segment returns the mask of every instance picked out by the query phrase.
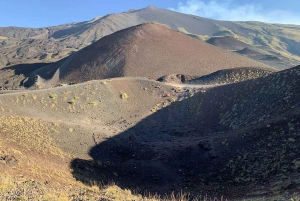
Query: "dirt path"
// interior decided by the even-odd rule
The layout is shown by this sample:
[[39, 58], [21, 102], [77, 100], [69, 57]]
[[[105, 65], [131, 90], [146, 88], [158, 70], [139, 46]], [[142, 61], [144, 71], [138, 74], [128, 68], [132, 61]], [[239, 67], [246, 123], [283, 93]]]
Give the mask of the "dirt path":
[[164, 84], [176, 87], [180, 87], [182, 88], [186, 87], [191, 88], [195, 88], [199, 89], [199, 88], [203, 89], [212, 88], [224, 85], [225, 84], [215, 85], [206, 85], [190, 84], [185, 84], [169, 83], [164, 83]]
[[[223, 85], [204, 85], [186, 84], [168, 83], [160, 82], [146, 78], [142, 77], [119, 77], [121, 78], [116, 78], [100, 80], [93, 80], [82, 83], [76, 84], [78, 86], [80, 86], [96, 82], [98, 82], [106, 80], [112, 81], [117, 80], [130, 80], [149, 81], [154, 81], [158, 83], [167, 85], [175, 87], [186, 88], [205, 89], [217, 87]], [[25, 93], [34, 93], [46, 91], [50, 91], [54, 89], [58, 89], [62, 88], [71, 87], [75, 85], [65, 85], [67, 86], [64, 86], [49, 88], [37, 90], [19, 90], [11, 91], [13, 90], [5, 91], [6, 90], [2, 91], [5, 93], [1, 94], [0, 92], [0, 97], [3, 96], [7, 96]]]

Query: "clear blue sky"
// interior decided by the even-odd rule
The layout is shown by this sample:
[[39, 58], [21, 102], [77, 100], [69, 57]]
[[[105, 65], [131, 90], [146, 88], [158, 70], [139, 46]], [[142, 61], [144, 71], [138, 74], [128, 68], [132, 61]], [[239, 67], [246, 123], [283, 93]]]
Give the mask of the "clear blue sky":
[[151, 0], [129, 0], [125, 1], [121, 0], [52, 0], [48, 1], [42, 0], [0, 0], [0, 27], [8, 26], [31, 27], [41, 27], [57, 25], [74, 22], [78, 22], [90, 20], [97, 16], [103, 16], [112, 13], [117, 13], [133, 9], [137, 9], [152, 5], [156, 7], [175, 10], [181, 12], [198, 15], [204, 17], [222, 20], [233, 20], [238, 21], [253, 20], [270, 22], [287, 23], [300, 24], [300, 1], [298, 0], [246, 0]]

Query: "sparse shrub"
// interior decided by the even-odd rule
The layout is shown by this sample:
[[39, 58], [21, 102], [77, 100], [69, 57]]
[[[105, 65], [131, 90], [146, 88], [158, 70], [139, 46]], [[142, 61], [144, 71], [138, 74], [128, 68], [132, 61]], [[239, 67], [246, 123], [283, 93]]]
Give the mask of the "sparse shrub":
[[106, 85], [108, 83], [105, 81], [103, 81], [100, 83]]
[[97, 106], [98, 104], [98, 102], [97, 101], [93, 101], [88, 103], [90, 104], [88, 105]]
[[54, 94], [49, 94], [49, 98], [55, 99], [59, 96], [57, 94], [53, 93]]
[[73, 93], [70, 91], [64, 91], [63, 94], [67, 95]]
[[31, 94], [31, 96], [35, 101], [37, 99], [37, 95], [33, 94]]
[[75, 100], [72, 100], [67, 103], [74, 105], [76, 102]]
[[170, 104], [169, 103], [168, 101], [164, 101], [162, 104], [162, 107], [166, 107]]
[[168, 101], [172, 102], [172, 103], [176, 101], [176, 99], [174, 98], [169, 98]]
[[300, 195], [293, 195], [291, 199], [291, 201], [300, 201]]
[[127, 99], [128, 97], [129, 96], [125, 93], [121, 93], [120, 97], [123, 99]]

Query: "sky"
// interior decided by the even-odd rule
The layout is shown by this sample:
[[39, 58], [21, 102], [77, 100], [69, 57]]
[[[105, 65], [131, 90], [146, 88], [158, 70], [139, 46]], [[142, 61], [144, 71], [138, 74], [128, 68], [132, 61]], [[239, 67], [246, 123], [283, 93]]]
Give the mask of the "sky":
[[118, 13], [133, 9], [138, 9], [146, 7], [150, 5], [160, 8], [173, 10], [179, 12], [196, 15], [203, 17], [220, 20], [245, 21], [260, 21], [273, 23], [296, 24], [300, 25], [300, 1], [298, 0], [236, 0], [148, 0], [128, 0], [126, 1], [120, 0], [52, 0], [48, 1], [42, 0], [0, 0], [0, 27], [13, 26], [38, 28], [76, 22], [88, 21], [98, 16], [102, 16], [113, 13]]

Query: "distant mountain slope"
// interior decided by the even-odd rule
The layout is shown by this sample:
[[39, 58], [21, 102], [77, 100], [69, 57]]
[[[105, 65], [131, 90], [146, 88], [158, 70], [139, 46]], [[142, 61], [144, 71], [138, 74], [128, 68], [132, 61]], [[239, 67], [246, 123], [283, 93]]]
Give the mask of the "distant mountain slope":
[[[100, 79], [116, 77], [139, 77], [141, 76], [153, 79], [157, 79], [165, 75], [172, 74], [188, 74], [194, 76], [200, 76], [222, 69], [238, 67], [262, 67], [273, 70], [274, 69], [263, 64], [226, 51], [172, 30], [162, 25], [154, 23], [148, 23], [125, 29], [105, 37], [58, 63], [39, 69], [33, 73], [38, 76], [40, 81], [48, 86], [52, 86], [58, 83], [81, 82], [96, 79]], [[53, 70], [58, 68], [58, 71]]]
[[250, 45], [241, 41], [238, 40], [233, 37], [229, 36], [224, 36], [226, 37], [213, 37], [206, 41], [207, 43], [220, 47], [224, 49], [233, 50], [240, 50], [244, 48], [250, 47]]
[[254, 50], [247, 47], [246, 47], [242, 49], [237, 51], [236, 52], [243, 55], [256, 55], [260, 54], [260, 53]]
[[[6, 27], [0, 27], [0, 67], [9, 66], [21, 63], [48, 62], [56, 61], [65, 57], [87, 46], [105, 36], [122, 29], [148, 22], [155, 22], [164, 24], [175, 30], [178, 30], [192, 37], [204, 40], [217, 36], [231, 36], [245, 43], [260, 49], [270, 55], [276, 56], [284, 63], [277, 66], [281, 68], [291, 67], [299, 64], [300, 60], [300, 38], [299, 36], [300, 26], [292, 25], [288, 25], [270, 24], [258, 22], [238, 22], [220, 21], [208, 19], [196, 16], [179, 13], [150, 6], [143, 9], [108, 15], [101, 17], [97, 17], [90, 21], [75, 23], [52, 27], [48, 27], [36, 29], [30, 28]], [[273, 62], [276, 67], [277, 63]]]

